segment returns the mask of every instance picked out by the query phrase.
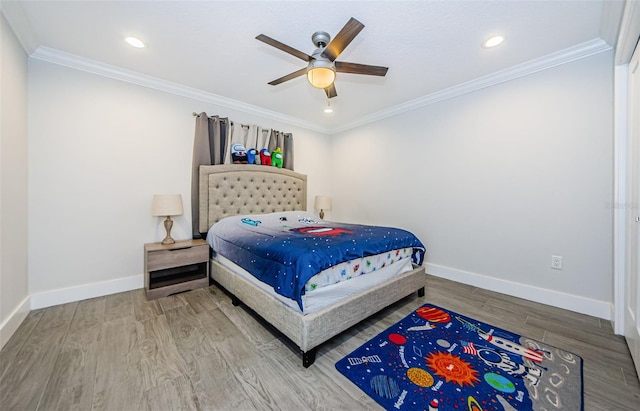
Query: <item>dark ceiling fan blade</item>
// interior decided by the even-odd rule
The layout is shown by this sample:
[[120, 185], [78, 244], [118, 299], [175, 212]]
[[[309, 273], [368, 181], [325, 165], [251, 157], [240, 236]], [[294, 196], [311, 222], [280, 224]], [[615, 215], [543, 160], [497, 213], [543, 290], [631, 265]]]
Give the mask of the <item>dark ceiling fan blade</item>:
[[322, 54], [325, 57], [332, 61], [336, 59], [365, 26], [359, 21], [352, 17], [341, 30], [330, 42], [326, 47]]
[[306, 67], [272, 81], [267, 84], [271, 85], [275, 85], [274, 86], [303, 75], [307, 73], [307, 69]]
[[335, 87], [335, 83], [332, 83], [330, 86], [324, 89], [328, 99], [330, 99], [337, 96], [336, 88]]
[[385, 76], [388, 70], [388, 67], [377, 66], [367, 65], [355, 63], [342, 62], [336, 61], [335, 64], [336, 70], [337, 72], [357, 74], [371, 75], [378, 76]]
[[296, 49], [278, 41], [263, 34], [260, 34], [255, 38], [263, 42], [281, 50], [292, 55], [301, 59], [308, 62], [312, 59], [312, 57]]

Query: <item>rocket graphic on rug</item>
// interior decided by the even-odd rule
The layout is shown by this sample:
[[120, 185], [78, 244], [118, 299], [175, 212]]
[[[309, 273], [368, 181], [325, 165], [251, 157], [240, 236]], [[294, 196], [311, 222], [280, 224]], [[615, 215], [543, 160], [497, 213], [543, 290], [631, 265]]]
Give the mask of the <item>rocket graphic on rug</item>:
[[538, 364], [542, 362], [543, 356], [541, 352], [534, 350], [528, 348], [505, 339], [484, 333], [485, 332], [478, 332], [479, 336], [483, 339], [495, 346], [504, 350], [512, 353], [517, 355], [521, 355], [523, 358], [528, 359]]
[[492, 335], [486, 332], [478, 327], [459, 317], [455, 318], [462, 323], [467, 328], [476, 331], [481, 338], [498, 348], [511, 353], [522, 356], [523, 358], [528, 359], [538, 364], [542, 363], [543, 355], [541, 352], [523, 346], [503, 338]]

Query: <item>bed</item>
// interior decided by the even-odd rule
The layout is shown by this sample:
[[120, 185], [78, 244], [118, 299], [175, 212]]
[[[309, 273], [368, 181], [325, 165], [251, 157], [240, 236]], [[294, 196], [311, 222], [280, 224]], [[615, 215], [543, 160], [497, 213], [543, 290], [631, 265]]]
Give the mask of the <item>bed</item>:
[[[243, 274], [241, 268], [212, 252], [210, 262], [210, 278], [230, 293], [234, 305], [244, 304], [277, 329], [300, 348], [304, 368], [314, 363], [317, 346], [395, 302], [415, 292], [423, 297], [426, 278], [424, 267], [413, 264], [403, 273], [389, 277], [382, 276], [372, 285], [353, 291], [348, 295], [310, 312], [304, 312], [295, 304], [283, 303], [283, 298], [249, 275]], [[231, 164], [225, 165], [199, 166], [199, 230], [204, 236], [214, 224], [226, 217], [285, 212], [301, 212], [307, 210], [307, 179], [305, 175], [290, 170], [264, 166]], [[358, 283], [359, 279], [345, 281], [345, 283]]]

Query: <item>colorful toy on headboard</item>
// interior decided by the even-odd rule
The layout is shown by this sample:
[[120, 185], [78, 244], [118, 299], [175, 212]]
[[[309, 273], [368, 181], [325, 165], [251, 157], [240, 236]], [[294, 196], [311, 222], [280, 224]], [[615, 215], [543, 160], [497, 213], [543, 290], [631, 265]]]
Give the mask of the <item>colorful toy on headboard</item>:
[[262, 165], [267, 165], [267, 166], [271, 165], [271, 155], [268, 149], [264, 148], [260, 150], [260, 160]]
[[243, 163], [245, 164], [248, 162], [246, 149], [243, 144], [236, 143], [231, 146], [231, 152], [232, 162], [235, 164], [239, 164]]
[[284, 167], [283, 166], [283, 158], [282, 151], [280, 147], [278, 147], [272, 152], [271, 157], [271, 162], [272, 166], [280, 168]]
[[259, 161], [259, 155], [256, 149], [254, 148], [249, 148], [251, 149], [247, 150], [247, 158], [248, 164], [256, 164], [256, 158], [257, 156]]

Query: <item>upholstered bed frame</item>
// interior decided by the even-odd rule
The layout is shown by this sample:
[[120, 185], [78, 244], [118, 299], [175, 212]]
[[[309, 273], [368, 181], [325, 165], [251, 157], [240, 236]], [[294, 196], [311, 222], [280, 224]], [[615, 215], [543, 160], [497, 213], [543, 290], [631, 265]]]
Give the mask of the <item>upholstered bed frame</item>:
[[[388, 280], [369, 289], [355, 294], [321, 310], [305, 315], [289, 307], [274, 297], [212, 259], [210, 265], [210, 277], [230, 293], [234, 306], [243, 303], [280, 331], [297, 345], [302, 352], [303, 364], [306, 368], [314, 362], [317, 346], [398, 300], [416, 291], [423, 296], [426, 279], [424, 268], [416, 265], [413, 270]], [[307, 197], [306, 176], [286, 169], [253, 165], [215, 165], [211, 166], [200, 166], [199, 181], [199, 231], [205, 234], [214, 223], [227, 216], [301, 210], [306, 211]]]

